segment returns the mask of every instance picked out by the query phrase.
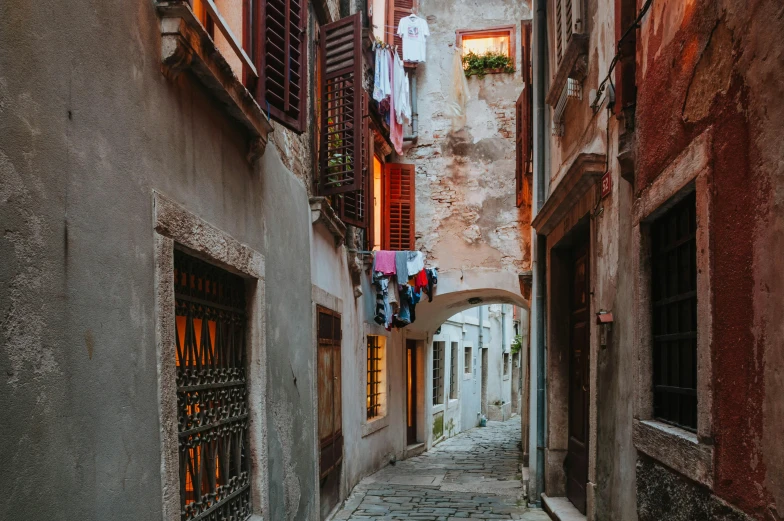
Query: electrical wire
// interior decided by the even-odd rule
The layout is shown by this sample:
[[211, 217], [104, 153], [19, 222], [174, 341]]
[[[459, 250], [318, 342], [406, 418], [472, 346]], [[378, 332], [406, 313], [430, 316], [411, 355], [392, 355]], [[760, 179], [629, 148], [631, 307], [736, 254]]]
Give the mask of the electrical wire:
[[591, 106], [594, 110], [598, 109], [599, 103], [607, 83], [609, 81], [612, 87], [611, 76], [617, 63], [622, 56], [621, 46], [625, 40], [632, 32], [640, 27], [640, 22], [651, 6], [654, 0], [647, 0], [647, 1], [632, 24], [627, 29], [621, 37], [617, 44], [617, 52], [611, 62], [607, 75], [600, 84], [594, 100], [591, 104]]

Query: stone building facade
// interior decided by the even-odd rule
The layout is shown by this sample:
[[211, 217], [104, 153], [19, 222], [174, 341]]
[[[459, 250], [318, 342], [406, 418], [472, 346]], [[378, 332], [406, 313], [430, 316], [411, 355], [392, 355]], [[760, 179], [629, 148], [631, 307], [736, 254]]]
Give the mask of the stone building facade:
[[[512, 106], [523, 88], [519, 72], [471, 80], [470, 117], [490, 117], [488, 127], [471, 126], [458, 138], [438, 129], [439, 84], [453, 79], [442, 59], [457, 29], [513, 25], [530, 16], [527, 6], [494, 1], [483, 18], [466, 3], [463, 20], [437, 2], [422, 2], [414, 7], [432, 26], [428, 62], [409, 70], [419, 81], [420, 139], [399, 156], [391, 153], [382, 128], [375, 149], [385, 162], [416, 165], [416, 248], [427, 254], [427, 265], [442, 270], [435, 299], [421, 305], [416, 327], [387, 331], [374, 322], [375, 299], [365, 232], [341, 219], [337, 202], [320, 194], [318, 155], [320, 138], [319, 30], [357, 15], [365, 48], [372, 18], [366, 2], [313, 1], [301, 4], [299, 25], [288, 33], [289, 58], [301, 51], [298, 74], [287, 69], [289, 104], [273, 102], [272, 64], [260, 65], [270, 35], [254, 31], [241, 2], [195, 0], [138, 0], [126, 1], [14, 4], [0, 6], [0, 259], [1, 400], [6, 410], [0, 433], [0, 459], [6, 462], [0, 516], [16, 519], [181, 519], [184, 505], [223, 508], [222, 493], [252, 519], [316, 520], [325, 518], [358, 481], [394, 459], [411, 455], [410, 444], [432, 447], [432, 348], [439, 327], [450, 317], [481, 304], [527, 313], [528, 303], [519, 275], [529, 269], [528, 222], [506, 191], [514, 189]], [[416, 429], [408, 431], [407, 353], [415, 355]], [[216, 432], [215, 418], [233, 425], [229, 442], [219, 447], [200, 432]], [[371, 357], [378, 364], [378, 409], [368, 408]], [[491, 334], [511, 336], [511, 324], [487, 313]]]
[[541, 132], [534, 155], [534, 221], [542, 285], [534, 284], [534, 299], [543, 298], [544, 306], [534, 310], [533, 325], [544, 311], [548, 325], [531, 336], [546, 335], [547, 409], [542, 483], [546, 507], [558, 515], [572, 514], [598, 520], [775, 520], [784, 515], [783, 446], [773, 440], [781, 429], [782, 343], [780, 314], [782, 285], [773, 261], [781, 251], [782, 127], [781, 104], [773, 101], [782, 88], [781, 6], [775, 1], [586, 1], [556, 0], [535, 3], [534, 62], [534, 124]]

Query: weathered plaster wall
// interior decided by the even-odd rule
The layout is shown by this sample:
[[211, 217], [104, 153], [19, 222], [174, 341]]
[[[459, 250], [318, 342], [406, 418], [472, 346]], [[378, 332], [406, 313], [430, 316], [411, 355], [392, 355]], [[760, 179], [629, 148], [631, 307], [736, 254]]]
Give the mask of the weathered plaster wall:
[[308, 200], [302, 171], [292, 174], [283, 164], [277, 147], [269, 146], [258, 170], [246, 161], [247, 138], [194, 78], [184, 74], [173, 84], [161, 75], [159, 21], [150, 0], [130, 2], [6, 3], [0, 6], [0, 237], [0, 367], [0, 397], [5, 416], [0, 429], [0, 459], [6, 463], [0, 485], [6, 492], [0, 500], [0, 517], [27, 520], [52, 519], [161, 519], [161, 464], [155, 340], [152, 193], [155, 189], [220, 229], [265, 255], [267, 272], [268, 428], [271, 519], [314, 519], [316, 484], [313, 455], [300, 447], [314, 447], [312, 404], [314, 397], [307, 384], [315, 378], [310, 353], [310, 287], [290, 282], [310, 279]]
[[640, 86], [637, 108], [638, 134], [638, 190], [651, 184], [662, 169], [705, 129], [712, 128], [712, 218], [709, 224], [712, 239], [713, 329], [713, 421], [715, 452], [715, 494], [760, 520], [784, 517], [784, 449], [777, 434], [784, 428], [784, 411], [781, 399], [784, 388], [784, 338], [781, 319], [783, 282], [775, 261], [784, 252], [782, 206], [784, 190], [781, 135], [784, 110], [779, 98], [783, 88], [784, 46], [781, 39], [782, 8], [779, 2], [768, 0], [741, 2], [695, 0], [688, 2], [656, 1], [641, 30], [641, 47], [638, 54]]
[[[418, 67], [419, 141], [400, 161], [417, 163], [417, 248], [423, 250], [442, 271], [479, 267], [515, 271], [527, 269], [530, 263], [526, 228], [521, 211], [515, 207], [515, 168], [514, 164], [515, 102], [523, 88], [520, 71], [520, 21], [531, 16], [524, 3], [499, 0], [459, 0], [452, 2], [420, 1], [420, 16], [427, 18], [431, 35], [427, 42], [428, 61]], [[451, 121], [443, 111], [455, 81], [453, 74], [453, 51], [456, 39], [455, 30], [463, 28], [478, 29], [516, 23], [517, 70], [516, 74], [495, 74], [469, 80], [471, 97], [467, 107], [467, 126], [459, 132], [451, 132]]]

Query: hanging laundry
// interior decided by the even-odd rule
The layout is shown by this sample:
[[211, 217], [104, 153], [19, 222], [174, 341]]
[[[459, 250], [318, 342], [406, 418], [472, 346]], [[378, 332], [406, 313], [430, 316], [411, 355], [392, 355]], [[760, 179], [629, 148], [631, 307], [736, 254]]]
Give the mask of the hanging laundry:
[[396, 266], [395, 262], [396, 252], [392, 251], [381, 250], [376, 252], [373, 259], [373, 271], [382, 273], [384, 275], [392, 275], [396, 274]]
[[391, 95], [392, 91], [390, 82], [389, 67], [390, 52], [383, 47], [377, 46], [375, 53], [375, 65], [374, 82], [373, 97], [376, 101], [380, 102]]
[[410, 90], [408, 76], [405, 72], [403, 61], [395, 54], [395, 75], [394, 79], [395, 89], [395, 112], [398, 124], [411, 123], [411, 111]]
[[428, 284], [428, 279], [427, 275], [426, 270], [422, 269], [417, 275], [414, 279], [414, 285], [415, 291], [419, 292], [423, 288], [427, 288]]
[[424, 288], [424, 292], [428, 295], [428, 302], [432, 302], [434, 294], [434, 286], [436, 286], [438, 278], [436, 268], [430, 269], [425, 269], [428, 282], [426, 288]]
[[412, 13], [411, 15], [401, 18], [398, 26], [397, 35], [401, 37], [403, 42], [403, 60], [410, 62], [426, 62], [426, 38], [431, 35], [426, 21]]
[[390, 76], [393, 80], [392, 89], [392, 93], [389, 98], [390, 102], [390, 117], [389, 121], [390, 133], [390, 139], [397, 154], [402, 155], [403, 153], [402, 147], [403, 143], [403, 129], [401, 124], [397, 120], [395, 116], [395, 100], [397, 88], [394, 81], [395, 70], [400, 59], [396, 53], [394, 53], [394, 59], [389, 61]]
[[456, 47], [453, 51], [452, 75], [453, 79], [447, 97], [445, 115], [452, 120], [452, 130], [456, 132], [465, 127], [466, 123], [466, 106], [470, 96], [468, 84], [463, 67], [462, 60], [463, 53], [462, 48]]
[[409, 277], [407, 267], [407, 258], [408, 256], [406, 251], [397, 251], [395, 254], [395, 261], [396, 267], [397, 279], [400, 283], [405, 284]]
[[407, 268], [409, 277], [415, 276], [424, 269], [424, 254], [419, 251], [408, 251], [407, 254]]

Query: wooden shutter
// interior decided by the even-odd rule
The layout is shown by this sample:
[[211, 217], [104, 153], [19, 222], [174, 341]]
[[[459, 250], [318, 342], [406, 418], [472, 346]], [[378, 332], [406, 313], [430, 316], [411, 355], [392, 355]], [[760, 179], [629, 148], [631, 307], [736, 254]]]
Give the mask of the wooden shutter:
[[362, 118], [362, 87], [361, 24], [360, 13], [321, 27], [320, 38], [322, 69], [322, 83], [320, 87], [322, 109], [320, 145], [319, 150], [319, 195], [330, 195], [354, 191], [362, 188], [361, 164], [363, 123]]
[[522, 77], [525, 88], [516, 102], [516, 204], [519, 208], [524, 202], [530, 204], [530, 193], [529, 176], [532, 172], [533, 134], [531, 54], [531, 24], [524, 21], [522, 25]]
[[337, 209], [339, 217], [344, 223], [367, 229], [369, 228], [369, 220], [372, 209], [371, 195], [373, 147], [373, 134], [370, 128], [369, 105], [369, 95], [363, 88], [361, 92], [362, 104], [362, 117], [361, 122], [362, 132], [361, 136], [360, 173], [360, 186], [357, 190], [337, 195]]
[[306, 86], [307, 67], [306, 62], [307, 46], [306, 37], [307, 9], [305, 0], [260, 0], [261, 2], [260, 61], [259, 68], [260, 72], [259, 91], [260, 103], [263, 110], [269, 110], [271, 117], [290, 129], [300, 133], [305, 130], [305, 118], [307, 93]]
[[398, 164], [386, 163], [384, 177], [384, 216], [385, 220], [383, 249], [399, 251], [406, 250], [410, 251], [415, 249], [415, 166], [408, 164]]
[[556, 49], [556, 63], [560, 64], [563, 54], [563, 35], [564, 31], [563, 24], [563, 0], [554, 0], [554, 10], [555, 32], [554, 30]]
[[402, 39], [397, 34], [400, 20], [404, 17], [410, 15], [415, 6], [415, 0], [388, 0], [388, 6], [389, 10], [387, 18], [387, 22], [388, 26], [385, 30], [387, 35], [387, 43], [391, 45], [398, 45], [398, 54], [402, 57]]

